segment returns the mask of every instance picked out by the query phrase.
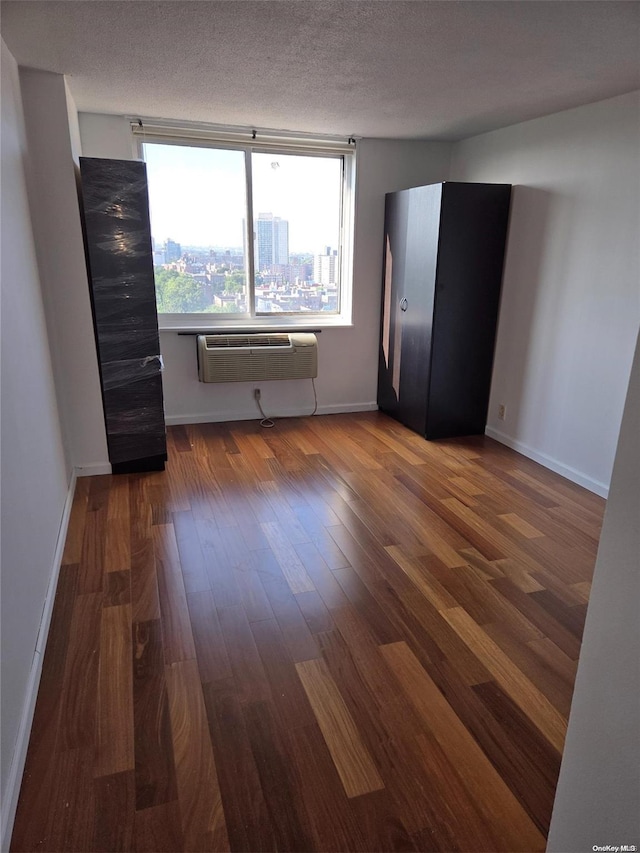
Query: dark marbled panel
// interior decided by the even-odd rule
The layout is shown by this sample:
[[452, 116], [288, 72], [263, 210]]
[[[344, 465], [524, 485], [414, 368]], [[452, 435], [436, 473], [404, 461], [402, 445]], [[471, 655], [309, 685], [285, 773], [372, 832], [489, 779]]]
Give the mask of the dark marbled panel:
[[[166, 440], [164, 435], [153, 434], [145, 436], [144, 449], [144, 456], [141, 456], [140, 432], [135, 432], [130, 434], [122, 434], [110, 436], [108, 440], [111, 464], [115, 466], [124, 463], [135, 462], [139, 460], [143, 462], [153, 457], [166, 459]], [[135, 469], [130, 467], [127, 471], [113, 473], [135, 473]], [[146, 466], [140, 465], [139, 471], [149, 470]]]
[[101, 327], [100, 338], [98, 342], [101, 364], [120, 360], [143, 359], [151, 353], [159, 352], [157, 330], [152, 327], [147, 329], [138, 327], [135, 335], [130, 335], [116, 324]]
[[125, 286], [127, 279], [134, 279], [136, 288], [141, 288], [151, 295], [154, 291], [152, 253], [145, 163], [136, 161], [117, 161], [92, 158], [81, 158], [81, 165], [84, 214], [92, 276], [96, 289], [112, 280], [120, 280], [120, 285]]
[[113, 220], [141, 222], [149, 218], [140, 203], [140, 197], [146, 197], [147, 190], [146, 165], [140, 161], [128, 160], [117, 160], [98, 158], [82, 158], [81, 163], [83, 182], [83, 199], [86, 214], [95, 214]]
[[102, 363], [102, 379], [104, 392], [120, 389], [131, 389], [137, 393], [145, 394], [145, 390], [159, 375], [161, 371], [161, 359], [159, 355], [136, 358]]
[[144, 272], [126, 271], [115, 277], [111, 278], [93, 274], [93, 286], [94, 298], [101, 308], [100, 317], [101, 322], [106, 322], [115, 317], [120, 318], [124, 308], [145, 320], [151, 318], [157, 321], [155, 297], [155, 285], [152, 269], [150, 277]]
[[158, 330], [145, 164], [141, 162], [81, 158], [83, 212], [97, 346], [100, 361], [103, 396], [110, 461], [116, 463], [166, 454], [166, 446]]
[[127, 383], [121, 375], [118, 383], [103, 391], [105, 406], [105, 418], [107, 426], [107, 434], [111, 462], [118, 462], [162, 454], [166, 452], [164, 413], [162, 407], [158, 407], [158, 398], [162, 391], [161, 377], [156, 365], [155, 376], [143, 368], [140, 376], [134, 377]]

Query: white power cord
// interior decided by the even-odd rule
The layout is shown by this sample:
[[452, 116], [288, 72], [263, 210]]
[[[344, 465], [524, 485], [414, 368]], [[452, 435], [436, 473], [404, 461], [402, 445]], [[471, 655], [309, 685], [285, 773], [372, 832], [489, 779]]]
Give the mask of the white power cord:
[[[270, 417], [266, 416], [261, 404], [261, 392], [259, 388], [254, 388], [254, 397], [262, 418], [259, 425], [264, 428], [273, 428], [275, 425], [275, 421]], [[315, 378], [311, 378], [314, 397], [314, 407], [309, 416], [313, 416], [317, 413], [318, 405], [317, 394], [315, 384]], [[298, 417], [296, 416], [288, 416], [291, 417]]]
[[275, 425], [275, 421], [267, 417], [264, 412], [260, 401], [261, 397], [261, 392], [259, 388], [254, 388], [254, 397], [262, 418], [260, 422], [260, 426], [264, 428], [273, 428]]

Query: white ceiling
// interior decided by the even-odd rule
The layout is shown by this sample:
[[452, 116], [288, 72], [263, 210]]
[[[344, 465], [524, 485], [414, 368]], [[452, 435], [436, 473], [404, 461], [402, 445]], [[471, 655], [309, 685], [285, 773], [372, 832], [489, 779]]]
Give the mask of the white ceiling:
[[2, 36], [20, 65], [67, 74], [79, 110], [369, 137], [457, 139], [640, 88], [640, 4], [634, 0], [503, 0], [256, 0], [22, 0], [2, 1]]

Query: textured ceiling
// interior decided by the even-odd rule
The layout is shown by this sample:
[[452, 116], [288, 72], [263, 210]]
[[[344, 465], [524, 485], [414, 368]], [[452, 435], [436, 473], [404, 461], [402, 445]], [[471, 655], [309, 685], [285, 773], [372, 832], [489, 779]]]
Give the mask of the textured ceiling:
[[514, 1], [440, 0], [195, 0], [106, 0], [7, 0], [1, 4], [2, 35], [19, 64], [66, 74], [79, 110], [315, 132], [351, 134], [370, 137], [456, 139], [640, 88], [640, 3], [591, 0]]

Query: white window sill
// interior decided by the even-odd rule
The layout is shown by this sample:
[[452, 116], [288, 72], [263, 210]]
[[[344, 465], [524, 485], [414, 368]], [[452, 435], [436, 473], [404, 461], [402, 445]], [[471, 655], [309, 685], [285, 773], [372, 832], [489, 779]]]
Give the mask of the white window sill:
[[258, 318], [254, 317], [244, 320], [237, 318], [226, 320], [216, 320], [214, 324], [205, 320], [199, 322], [185, 318], [184, 320], [166, 319], [158, 315], [159, 332], [204, 333], [215, 334], [218, 330], [227, 332], [237, 330], [245, 332], [250, 331], [263, 331], [270, 328], [297, 331], [313, 329], [349, 328], [353, 327], [353, 322], [343, 316], [325, 317], [308, 317]]

